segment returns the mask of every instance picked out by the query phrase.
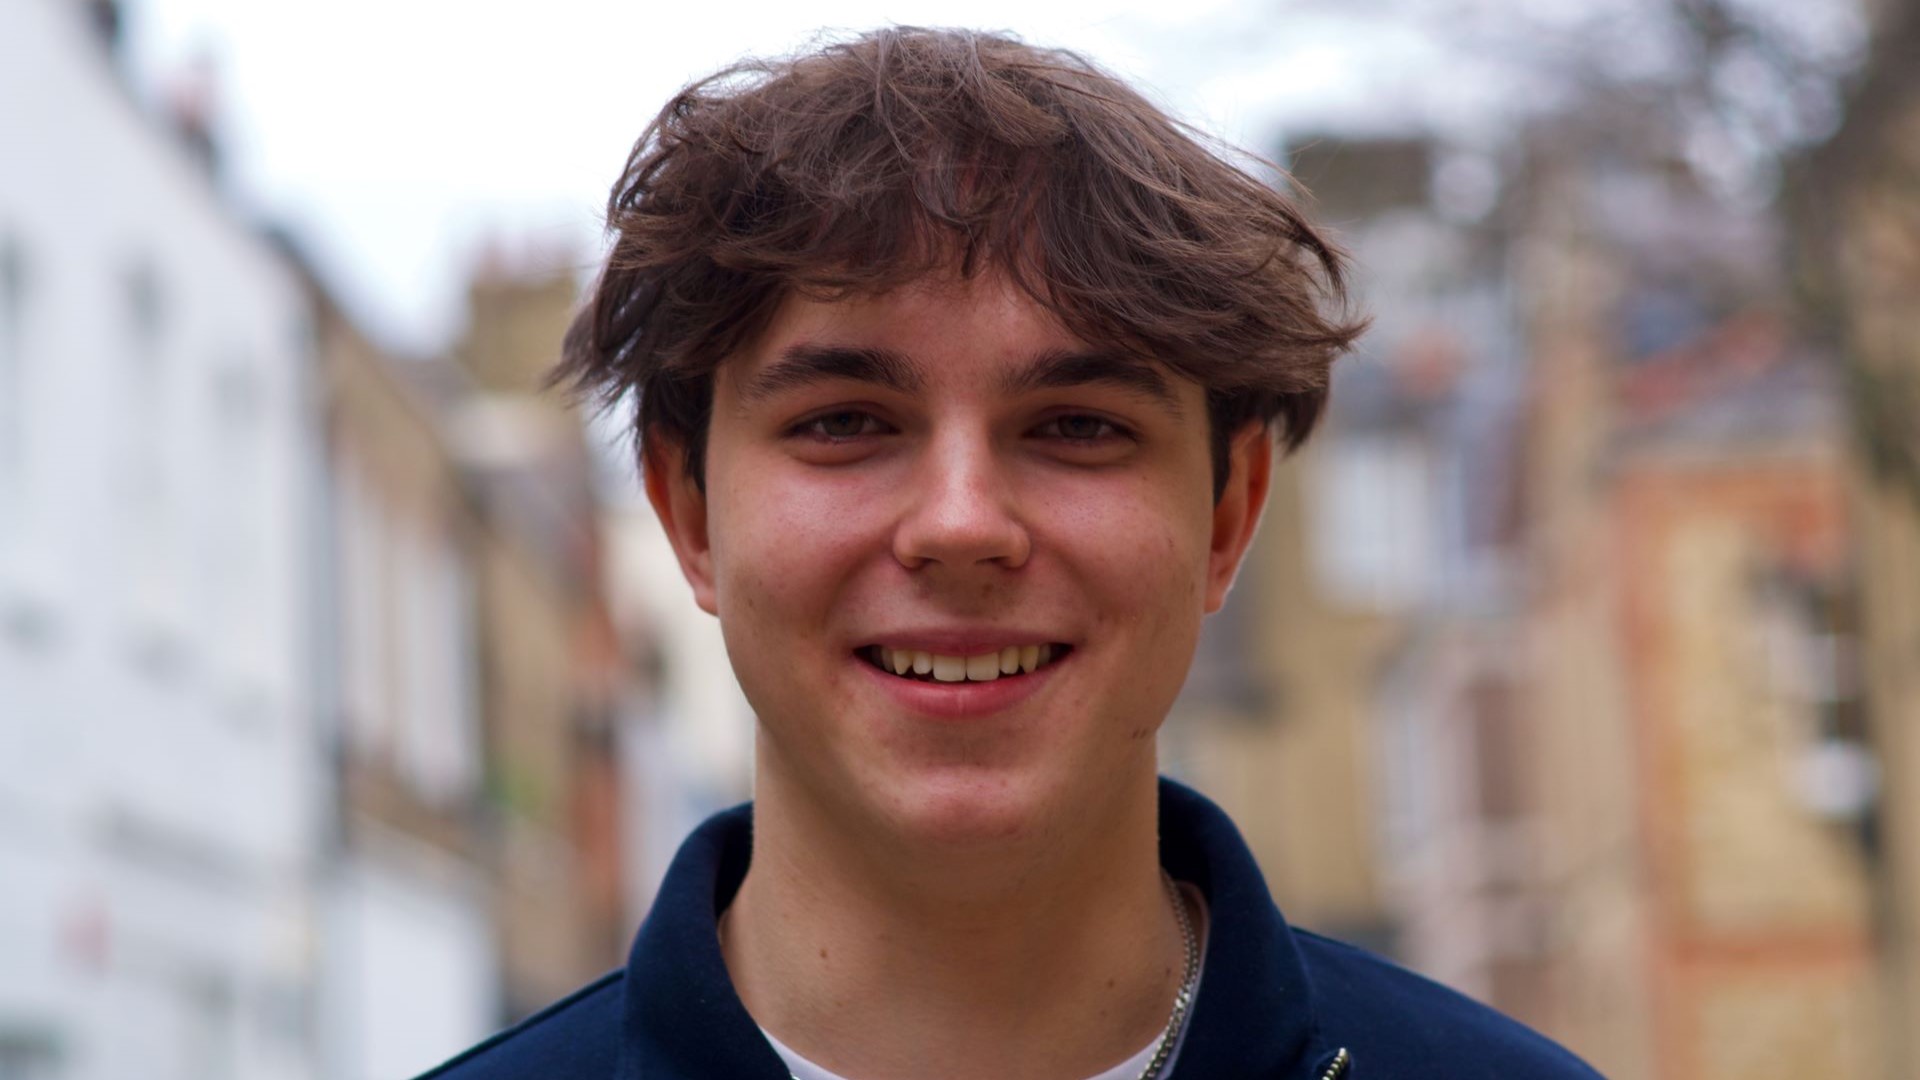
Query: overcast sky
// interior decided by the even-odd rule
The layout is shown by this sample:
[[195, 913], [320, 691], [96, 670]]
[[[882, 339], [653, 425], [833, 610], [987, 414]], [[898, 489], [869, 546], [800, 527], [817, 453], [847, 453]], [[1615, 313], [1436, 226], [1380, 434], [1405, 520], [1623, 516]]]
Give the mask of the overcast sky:
[[825, 29], [856, 30], [894, 22], [1010, 29], [1033, 42], [1073, 47], [1140, 83], [1178, 114], [1234, 142], [1271, 154], [1286, 125], [1396, 126], [1446, 98], [1457, 111], [1473, 104], [1416, 84], [1409, 72], [1434, 70], [1432, 48], [1415, 33], [1372, 30], [1362, 36], [1335, 20], [1256, 0], [918, 0], [841, 0], [819, 3], [569, 0], [506, 4], [476, 0], [341, 0], [301, 5], [243, 0], [128, 0], [129, 53], [137, 84], [156, 98], [200, 57], [211, 58], [219, 86], [219, 123], [232, 191], [246, 207], [292, 228], [315, 253], [350, 307], [389, 343], [421, 349], [443, 341], [458, 322], [460, 273], [486, 239], [568, 250], [584, 265], [600, 250], [600, 205], [633, 140], [663, 101], [683, 84], [743, 55], [790, 51]]

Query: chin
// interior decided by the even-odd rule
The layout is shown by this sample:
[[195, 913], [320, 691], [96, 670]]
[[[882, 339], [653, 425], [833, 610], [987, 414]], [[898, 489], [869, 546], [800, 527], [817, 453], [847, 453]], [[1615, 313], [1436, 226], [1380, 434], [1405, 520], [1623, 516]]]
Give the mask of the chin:
[[1049, 831], [1054, 816], [1067, 801], [1041, 778], [1013, 771], [973, 766], [951, 766], [934, 769], [922, 769], [889, 778], [884, 799], [896, 829], [917, 846], [945, 846], [960, 851], [973, 847], [1020, 841]]

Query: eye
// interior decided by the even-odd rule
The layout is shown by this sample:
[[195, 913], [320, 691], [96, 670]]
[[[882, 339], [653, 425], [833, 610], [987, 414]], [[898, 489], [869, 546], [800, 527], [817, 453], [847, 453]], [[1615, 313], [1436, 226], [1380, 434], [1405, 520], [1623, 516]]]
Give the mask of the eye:
[[839, 409], [820, 414], [797, 425], [791, 430], [791, 434], [832, 442], [854, 439], [862, 436], [883, 433], [887, 426], [870, 413], [853, 409]]
[[1036, 430], [1071, 443], [1094, 443], [1118, 437], [1130, 437], [1130, 433], [1115, 423], [1093, 414], [1064, 414], [1049, 419]]

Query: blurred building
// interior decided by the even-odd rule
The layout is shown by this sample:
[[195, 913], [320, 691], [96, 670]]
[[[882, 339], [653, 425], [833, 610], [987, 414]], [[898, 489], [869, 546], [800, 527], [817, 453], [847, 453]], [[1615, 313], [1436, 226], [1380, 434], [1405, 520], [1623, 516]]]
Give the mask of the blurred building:
[[[1338, 362], [1330, 413], [1309, 446], [1277, 468], [1267, 516], [1229, 606], [1209, 622], [1168, 748], [1169, 763], [1223, 800], [1247, 836], [1284, 911], [1301, 924], [1409, 957], [1452, 982], [1491, 996], [1489, 935], [1507, 922], [1477, 875], [1499, 840], [1474, 809], [1481, 778], [1476, 708], [1510, 668], [1511, 645], [1497, 616], [1509, 602], [1503, 495], [1518, 399], [1516, 346], [1498, 245], [1470, 223], [1495, 193], [1480, 161], [1447, 157], [1427, 139], [1303, 139], [1289, 167], [1312, 196], [1313, 211], [1354, 255], [1358, 304], [1375, 322], [1357, 353]], [[1435, 197], [1435, 177], [1449, 185], [1447, 198]]]
[[1524, 506], [1528, 572], [1532, 802], [1537, 814], [1535, 882], [1550, 976], [1546, 1021], [1612, 1076], [1745, 1078], [1883, 1074], [1873, 956], [1873, 866], [1863, 841], [1874, 792], [1854, 673], [1852, 527], [1845, 494], [1844, 435], [1832, 363], [1800, 342], [1784, 318], [1776, 232], [1764, 218], [1720, 206], [1678, 170], [1627, 155], [1599, 138], [1566, 133], [1537, 147], [1528, 182], [1523, 271], [1533, 362]]
[[629, 670], [639, 682], [629, 695], [620, 745], [625, 798], [629, 919], [636, 926], [650, 908], [654, 893], [681, 841], [709, 814], [751, 798], [756, 718], [736, 679], [717, 619], [697, 607], [663, 527], [643, 495], [639, 461], [632, 443], [630, 402], [623, 401], [599, 416], [598, 440], [605, 561], [612, 618], [629, 654]]
[[312, 899], [325, 771], [315, 738], [310, 623], [317, 435], [311, 422], [312, 313], [294, 272], [219, 197], [202, 102], [188, 94], [169, 125], [144, 114], [118, 74], [113, 4], [14, 0], [0, 13], [0, 371], [0, 958], [0, 1074], [15, 1078], [200, 1080], [313, 1077], [314, 1034], [307, 1022], [318, 969]]
[[398, 358], [368, 342], [310, 275], [320, 322], [330, 500], [325, 677], [338, 796], [326, 881], [325, 970], [321, 1012], [329, 1077], [409, 1076], [619, 965], [629, 936], [627, 872], [633, 858], [623, 817], [631, 789], [620, 776], [619, 726], [635, 695], [600, 577], [599, 519], [580, 420], [538, 382], [553, 357], [574, 290], [565, 272], [530, 272], [495, 258], [477, 268], [470, 295], [471, 327], [450, 358]]
[[0, 6], [0, 148], [10, 165], [0, 173], [0, 883], [0, 1074], [9, 1080], [363, 1078], [410, 1075], [620, 964], [631, 933], [636, 857], [622, 726], [649, 709], [619, 631], [602, 577], [602, 515], [579, 417], [538, 386], [573, 300], [572, 276], [493, 260], [476, 271], [470, 333], [448, 359], [396, 359], [362, 335], [299, 254], [241, 222], [220, 194], [205, 86], [174, 94], [166, 123], [148, 118], [116, 70], [114, 4], [29, 0]]
[[1893, 1075], [1912, 1076], [1920, 1068], [1920, 893], [1920, 329], [1912, 300], [1920, 286], [1920, 123], [1920, 8], [1908, 0], [1882, 0], [1864, 5], [1874, 30], [1867, 64], [1848, 101], [1845, 124], [1801, 164], [1796, 186], [1797, 259], [1803, 264], [1811, 315], [1842, 355], [1852, 426], [1851, 503], [1857, 517], [1859, 668], [1869, 730], [1882, 770], [1878, 840], [1885, 1027]]
[[680, 842], [710, 813], [750, 798], [756, 718], [734, 675], [717, 620], [697, 607], [658, 519], [635, 488], [638, 466], [629, 454], [607, 463], [609, 488], [624, 491], [609, 505], [604, 524], [611, 600], [622, 640], [628, 643], [632, 670], [644, 674], [646, 684], [629, 709], [621, 745], [629, 855], [628, 884], [629, 919], [635, 926], [650, 907], [654, 892]]
[[1619, 132], [1567, 128], [1500, 152], [1449, 147], [1421, 138], [1308, 139], [1290, 166], [1355, 255], [1374, 331], [1338, 369], [1327, 428], [1278, 474], [1267, 522], [1231, 607], [1213, 621], [1183, 707], [1195, 723], [1169, 737], [1170, 759], [1229, 803], [1295, 920], [1369, 942], [1559, 1037], [1618, 1078], [1882, 1075], [1880, 989], [1874, 976], [1875, 774], [1855, 664], [1859, 596], [1839, 380], [1790, 325], [1776, 229], [1763, 214], [1726, 207]]
[[[1508, 270], [1511, 237], [1500, 225], [1498, 163], [1485, 154], [1452, 149], [1422, 137], [1307, 140], [1290, 166], [1354, 250], [1362, 295], [1375, 327], [1335, 382], [1335, 403], [1312, 490], [1313, 579], [1350, 610], [1374, 611], [1391, 626], [1353, 692], [1367, 721], [1363, 731], [1384, 915], [1394, 933], [1383, 945], [1449, 984], [1491, 1001], [1527, 1002], [1538, 979], [1528, 943], [1529, 912], [1516, 886], [1527, 838], [1517, 792], [1516, 609], [1512, 486], [1525, 372]], [[1308, 622], [1293, 629], [1296, 640], [1316, 633]]]
[[626, 867], [639, 853], [630, 849], [622, 781], [621, 732], [644, 687], [632, 682], [607, 591], [601, 510], [582, 419], [558, 394], [542, 391], [542, 380], [554, 364], [576, 294], [575, 275], [562, 263], [528, 266], [499, 255], [477, 265], [469, 291], [469, 324], [450, 365], [422, 370], [447, 408], [453, 443], [487, 532], [475, 555], [482, 711], [498, 885], [496, 904], [506, 1015], [522, 1017], [624, 962], [629, 936]]
[[1380, 884], [1367, 688], [1394, 626], [1391, 616], [1367, 607], [1348, 607], [1313, 576], [1309, 502], [1325, 455], [1313, 447], [1276, 469], [1263, 524], [1225, 607], [1205, 622], [1193, 669], [1161, 737], [1162, 770], [1200, 787], [1233, 815], [1288, 918], [1303, 926], [1383, 948], [1391, 943], [1391, 929]]
[[324, 968], [318, 1015], [323, 1075], [354, 1080], [411, 1075], [495, 1030], [501, 1022], [499, 949], [494, 931], [495, 885], [486, 791], [477, 563], [489, 537], [436, 411], [395, 360], [361, 334], [311, 273], [308, 278], [315, 309], [327, 475], [319, 681], [327, 751], [335, 767], [329, 850], [320, 891]]
[[[1307, 139], [1289, 164], [1355, 253], [1376, 329], [1338, 369], [1328, 427], [1277, 475], [1268, 519], [1230, 607], [1210, 623], [1167, 759], [1228, 802], [1295, 919], [1372, 942], [1572, 1044], [1611, 1077], [1920, 1076], [1920, 623], [1920, 183], [1920, 4], [1866, 0], [1874, 44], [1836, 133], [1787, 177], [1797, 243], [1789, 249], [1778, 206], [1711, 192], [1687, 162], [1707, 159], [1698, 129], [1648, 106], [1647, 85], [1595, 92], [1499, 146], [1451, 147], [1420, 138]], [[1766, 42], [1768, 19], [1707, 3], [1682, 13], [1705, 47]], [[1728, 84], [1703, 60], [1718, 108], [1794, 109], [1788, 87]]]

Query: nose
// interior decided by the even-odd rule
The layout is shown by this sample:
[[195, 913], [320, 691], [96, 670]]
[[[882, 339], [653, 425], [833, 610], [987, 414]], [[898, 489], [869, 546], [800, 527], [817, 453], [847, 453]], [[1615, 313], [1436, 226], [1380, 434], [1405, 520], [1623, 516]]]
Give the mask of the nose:
[[919, 469], [914, 470], [907, 505], [894, 534], [894, 555], [909, 570], [935, 563], [955, 570], [994, 562], [1010, 569], [1023, 565], [1031, 554], [1032, 538], [1018, 511], [1013, 488], [1003, 474], [989, 438], [952, 432], [930, 443]]

